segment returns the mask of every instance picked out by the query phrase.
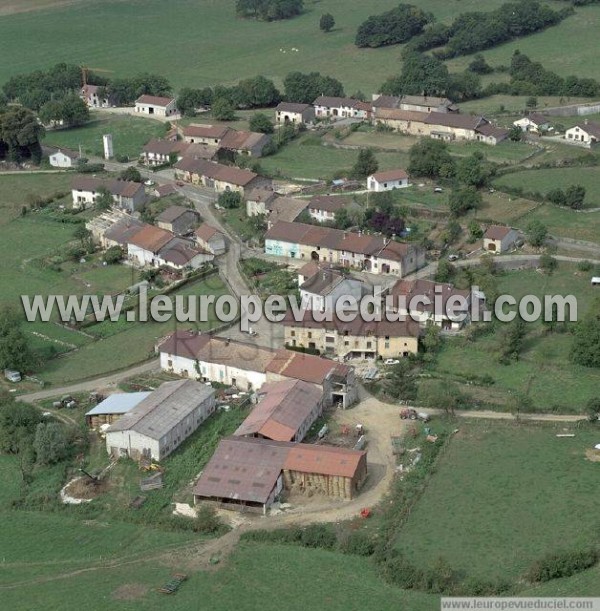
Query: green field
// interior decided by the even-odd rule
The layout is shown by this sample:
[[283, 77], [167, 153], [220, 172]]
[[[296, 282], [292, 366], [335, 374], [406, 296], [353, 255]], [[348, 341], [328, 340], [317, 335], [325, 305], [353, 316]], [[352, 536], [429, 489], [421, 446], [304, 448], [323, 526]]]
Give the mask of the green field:
[[42, 173], [0, 174], [0, 228], [20, 214], [23, 206], [28, 206], [37, 198], [42, 198], [61, 193], [70, 192], [73, 176], [65, 173]]
[[[544, 334], [539, 324], [531, 324], [520, 359], [508, 365], [501, 365], [498, 361], [499, 337], [498, 332], [469, 343], [457, 338], [446, 342], [433, 369], [435, 376], [460, 383], [464, 376], [477, 376], [490, 375], [494, 380], [494, 385], [481, 387], [466, 385], [462, 389], [479, 400], [499, 405], [505, 410], [511, 394], [517, 392], [529, 394], [534, 404], [535, 410], [540, 412], [581, 413], [589, 399], [597, 395], [597, 389], [600, 382], [600, 371], [575, 365], [568, 360], [573, 337], [568, 333]], [[578, 303], [578, 318], [582, 317], [591, 305], [596, 293], [589, 283], [589, 273], [577, 272], [573, 266], [563, 263], [551, 277], [532, 270], [506, 273], [499, 277], [499, 293], [512, 295], [518, 300], [525, 295], [536, 295], [543, 300], [543, 295], [575, 295]]]
[[158, 138], [164, 135], [166, 128], [164, 123], [143, 118], [126, 115], [111, 114], [94, 112], [90, 122], [83, 127], [53, 131], [48, 131], [44, 142], [49, 145], [68, 148], [77, 151], [81, 145], [83, 155], [103, 156], [103, 146], [102, 135], [107, 134], [112, 134], [115, 155], [126, 155], [133, 160], [137, 160], [144, 144], [153, 138]]
[[586, 188], [585, 204], [589, 207], [600, 207], [600, 198], [598, 194], [600, 187], [600, 171], [595, 167], [575, 167], [573, 168], [560, 168], [532, 170], [507, 174], [495, 180], [494, 184], [500, 188], [504, 186], [521, 188], [526, 192], [537, 192], [545, 194], [553, 189], [560, 188], [564, 190], [569, 186], [575, 184], [580, 185]]
[[[481, 114], [487, 116], [497, 116], [498, 121], [502, 124], [507, 124], [503, 119], [507, 116], [521, 116], [526, 112], [531, 112], [526, 106], [528, 96], [495, 95], [484, 98], [461, 103], [460, 108], [463, 113]], [[557, 96], [537, 96], [537, 111], [542, 112], [546, 108], [588, 102], [594, 100], [586, 98], [563, 97]], [[501, 74], [494, 73], [489, 78], [492, 80], [500, 80]], [[556, 121], [564, 124], [568, 117], [556, 117]]]
[[[358, 150], [341, 149], [323, 145], [321, 138], [312, 134], [299, 137], [286, 145], [278, 153], [260, 160], [261, 167], [276, 177], [320, 179], [330, 180], [336, 175], [347, 177], [358, 156]], [[376, 155], [381, 170], [405, 167], [407, 160], [406, 154], [400, 153], [379, 151]]]
[[[484, 56], [491, 66], [510, 65], [510, 58], [516, 49], [527, 55], [534, 61], [541, 62], [546, 69], [553, 70], [563, 77], [574, 75], [581, 77], [600, 78], [600, 68], [595, 60], [597, 48], [595, 41], [600, 23], [600, 6], [589, 6], [585, 7], [577, 7], [575, 15], [568, 17], [558, 25], [527, 37], [518, 39], [483, 52]], [[472, 59], [472, 55], [451, 60], [448, 65], [452, 71], [464, 69]], [[555, 9], [565, 8], [563, 2], [548, 3]], [[501, 80], [499, 77], [490, 80]], [[503, 76], [495, 74], [491, 77]]]
[[[597, 535], [597, 463], [587, 460], [585, 453], [596, 441], [598, 433], [586, 427], [578, 428], [555, 425], [462, 421], [458, 425], [459, 430], [440, 460], [425, 492], [411, 512], [409, 519], [397, 535], [397, 547], [420, 566], [427, 566], [441, 556], [454, 568], [484, 579], [517, 579], [532, 562], [548, 553], [590, 546]], [[575, 433], [575, 438], [556, 438], [556, 434], [567, 430]], [[556, 584], [548, 584], [546, 591], [556, 592]], [[593, 537], [581, 524], [588, 524], [594, 532]], [[598, 595], [598, 582], [592, 590]], [[580, 592], [570, 589], [571, 595]]]
[[[370, 95], [389, 75], [399, 72], [401, 47], [397, 46], [375, 50], [359, 49], [353, 44], [357, 26], [369, 16], [392, 8], [395, 4], [389, 0], [376, 0], [366, 3], [355, 0], [306, 0], [304, 14], [292, 20], [270, 23], [237, 19], [233, 0], [135, 0], [128, 2], [116, 0], [86, 0], [68, 6], [4, 16], [0, 25], [0, 54], [12, 58], [0, 67], [0, 83], [13, 75], [49, 66], [57, 62], [84, 63], [89, 66], [115, 71], [109, 76], [120, 77], [150, 70], [168, 76], [175, 88], [231, 83], [253, 74], [261, 74], [279, 81], [291, 70], [318, 71], [340, 78], [349, 94], [361, 89]], [[423, 0], [419, 7], [433, 12], [438, 20], [444, 20], [464, 11], [493, 9], [502, 4], [502, 0], [488, 0], [484, 7], [476, 0]], [[326, 12], [333, 13], [337, 27], [328, 34], [323, 34], [318, 27], [319, 16]], [[30, 45], [21, 44], [24, 39], [36, 42]], [[102, 24], [101, 33], [97, 33], [98, 24]]]
[[[174, 319], [166, 323], [150, 322], [129, 322], [123, 321], [113, 322], [107, 321], [86, 329], [86, 332], [96, 335], [99, 339], [88, 343], [76, 352], [72, 352], [59, 359], [50, 360], [39, 375], [44, 381], [56, 385], [64, 384], [91, 377], [97, 376], [128, 367], [154, 357], [154, 347], [158, 340], [178, 329], [189, 328], [193, 323], [179, 323]], [[227, 293], [227, 289], [217, 275], [204, 280], [191, 283], [171, 295], [196, 295], [209, 294], [217, 296]], [[209, 321], [197, 325], [198, 329], [207, 330], [219, 325], [211, 308]]]

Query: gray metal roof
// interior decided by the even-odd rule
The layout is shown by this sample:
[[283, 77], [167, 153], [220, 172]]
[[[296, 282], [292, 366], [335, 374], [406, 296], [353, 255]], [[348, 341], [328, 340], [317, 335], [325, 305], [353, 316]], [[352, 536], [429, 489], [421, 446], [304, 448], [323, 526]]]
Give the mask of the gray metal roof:
[[106, 433], [130, 430], [157, 440], [161, 438], [214, 394], [214, 389], [201, 383], [190, 380], [180, 380], [163, 384], [133, 409], [121, 418], [108, 429]]
[[132, 393], [116, 393], [109, 396], [86, 413], [86, 416], [113, 414], [123, 414], [128, 412], [134, 408], [143, 400], [149, 396], [152, 392], [136, 392]]

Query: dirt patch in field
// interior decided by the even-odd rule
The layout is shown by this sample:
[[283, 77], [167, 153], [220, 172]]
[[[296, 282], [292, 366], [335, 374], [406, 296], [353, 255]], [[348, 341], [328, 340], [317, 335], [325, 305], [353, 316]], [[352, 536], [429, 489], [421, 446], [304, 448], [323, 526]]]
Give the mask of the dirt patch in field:
[[112, 597], [116, 600], [130, 601], [142, 599], [148, 591], [148, 587], [142, 584], [133, 583], [131, 584], [125, 584], [116, 589], [112, 594]]
[[593, 449], [590, 449], [586, 450], [586, 458], [591, 461], [594, 462], [600, 462], [600, 450]]
[[88, 500], [96, 498], [99, 495], [105, 492], [108, 488], [107, 480], [93, 481], [87, 477], [83, 477], [73, 480], [65, 489], [66, 494], [74, 498]]

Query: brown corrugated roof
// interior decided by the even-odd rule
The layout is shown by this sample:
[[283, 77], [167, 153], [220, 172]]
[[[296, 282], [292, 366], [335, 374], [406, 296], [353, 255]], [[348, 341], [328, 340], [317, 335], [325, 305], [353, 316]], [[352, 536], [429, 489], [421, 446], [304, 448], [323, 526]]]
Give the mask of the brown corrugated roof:
[[487, 137], [494, 137], [497, 141], [501, 141], [507, 138], [509, 134], [509, 130], [491, 125], [492, 124], [484, 124], [477, 128], [477, 132]]
[[339, 284], [344, 281], [345, 277], [341, 273], [328, 269], [323, 269], [320, 273], [315, 273], [300, 286], [300, 290], [313, 294], [324, 296], [329, 295], [334, 288]]
[[206, 498], [226, 499], [244, 502], [265, 503], [269, 498], [281, 474], [284, 462], [289, 452], [289, 444], [260, 439], [241, 437], [231, 437], [221, 440], [194, 487], [194, 495]]
[[291, 446], [283, 466], [284, 470], [332, 476], [354, 478], [362, 461], [366, 461], [366, 452], [331, 446], [306, 444], [299, 443]]
[[151, 252], [156, 253], [174, 237], [172, 233], [168, 231], [152, 225], [147, 225], [130, 237], [129, 243]]
[[274, 357], [266, 367], [266, 371], [309, 383], [322, 385], [325, 380], [330, 376], [338, 378], [346, 378], [351, 371], [350, 367], [334, 361], [317, 356], [297, 352], [285, 349], [281, 349], [276, 352]]
[[259, 401], [249, 415], [235, 432], [235, 436], [259, 435], [277, 441], [292, 441], [298, 433], [300, 428], [323, 398], [323, 391], [318, 386], [296, 379], [264, 384], [259, 391]]
[[270, 221], [274, 223], [279, 220], [291, 222], [295, 220], [308, 206], [308, 201], [290, 197], [282, 197], [278, 196], [268, 204], [268, 208], [271, 212]]
[[405, 170], [401, 169], [395, 169], [386, 171], [378, 172], [372, 175], [374, 179], [378, 182], [383, 182], [401, 180], [407, 179], [408, 175]]
[[104, 232], [104, 237], [109, 240], [114, 241], [121, 245], [126, 245], [137, 232], [148, 225], [132, 217], [125, 219], [120, 219]]
[[366, 452], [328, 446], [274, 441], [247, 437], [227, 437], [222, 440], [194, 486], [194, 495], [205, 498], [220, 499], [263, 504], [267, 502], [283, 470], [353, 478], [356, 474], [361, 464], [366, 461]]
[[574, 127], [578, 127], [582, 130], [600, 140], [600, 124], [590, 121], [582, 124], [580, 123]]
[[233, 166], [227, 166], [202, 159], [196, 159], [185, 157], [174, 165], [175, 169], [189, 172], [212, 179], [240, 186], [244, 186], [248, 184], [258, 176], [255, 173], [245, 169], [241, 169]]
[[158, 139], [152, 139], [142, 148], [143, 152], [152, 153], [159, 155], [168, 155], [172, 153], [182, 153], [189, 148], [190, 144], [182, 141], [178, 141]]
[[267, 204], [279, 196], [271, 189], [258, 187], [252, 189], [247, 193], [246, 198], [247, 201], [256, 202], [264, 202]]
[[175, 100], [171, 97], [166, 97], [146, 95], [142, 95], [135, 101], [136, 105], [138, 103], [148, 104], [158, 106], [165, 106], [165, 107]]

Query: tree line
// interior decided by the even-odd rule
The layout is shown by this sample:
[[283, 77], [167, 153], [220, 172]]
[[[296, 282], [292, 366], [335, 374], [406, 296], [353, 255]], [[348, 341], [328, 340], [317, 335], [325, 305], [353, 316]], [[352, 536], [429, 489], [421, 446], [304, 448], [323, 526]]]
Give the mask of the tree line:
[[574, 12], [571, 7], [555, 11], [535, 0], [527, 0], [520, 2], [509, 2], [490, 12], [472, 12], [460, 14], [450, 25], [434, 24], [410, 42], [411, 48], [421, 52], [439, 47], [445, 47], [434, 52], [436, 56], [443, 59], [469, 54], [496, 46], [505, 42], [537, 32], [559, 23]]
[[425, 26], [429, 23], [433, 22], [434, 18], [432, 14], [426, 12], [411, 4], [400, 4], [395, 8], [378, 15], [371, 16], [359, 26], [354, 43], [358, 47], [370, 47], [374, 48], [389, 45], [405, 43], [418, 34], [422, 33]]
[[304, 5], [303, 0], [237, 0], [236, 5], [236, 14], [241, 17], [248, 18], [252, 18], [264, 21], [271, 21], [289, 19], [302, 13], [304, 9]]

